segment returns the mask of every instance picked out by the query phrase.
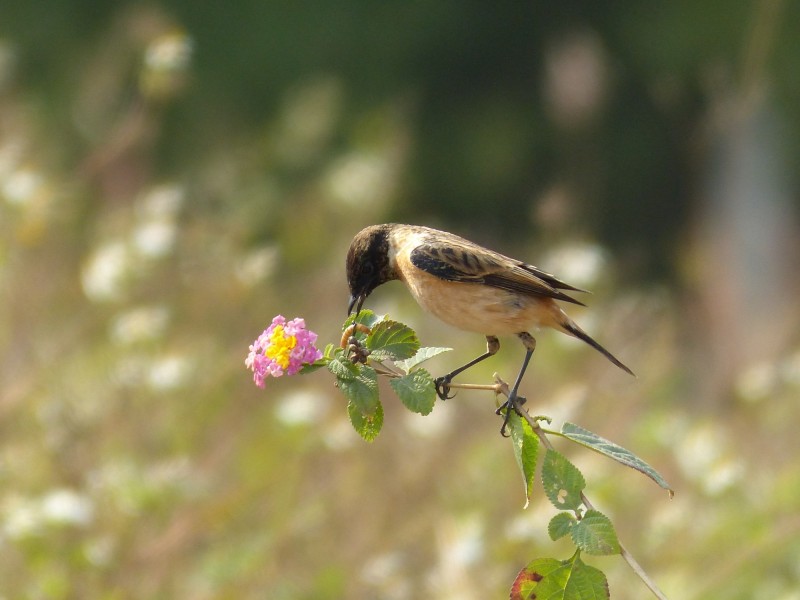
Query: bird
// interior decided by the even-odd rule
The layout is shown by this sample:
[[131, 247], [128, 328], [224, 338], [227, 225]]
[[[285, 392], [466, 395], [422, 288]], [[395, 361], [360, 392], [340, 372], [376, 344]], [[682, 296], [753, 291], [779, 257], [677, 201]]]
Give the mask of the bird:
[[517, 393], [536, 346], [536, 340], [529, 332], [546, 326], [580, 339], [601, 353], [616, 366], [634, 376], [633, 371], [580, 328], [564, 311], [557, 302], [586, 306], [566, 292], [585, 292], [530, 264], [507, 256], [451, 233], [424, 226], [389, 223], [367, 226], [354, 236], [346, 256], [346, 272], [350, 294], [348, 314], [359, 313], [367, 297], [380, 285], [395, 280], [401, 280], [422, 309], [450, 325], [462, 330], [483, 334], [487, 343], [486, 352], [434, 381], [436, 393], [443, 400], [448, 399], [453, 378], [478, 363], [496, 354], [500, 347], [499, 336], [516, 335], [526, 349], [524, 360], [507, 400], [498, 410], [499, 415], [505, 408], [505, 417], [501, 431], [504, 436], [510, 414], [525, 400]]

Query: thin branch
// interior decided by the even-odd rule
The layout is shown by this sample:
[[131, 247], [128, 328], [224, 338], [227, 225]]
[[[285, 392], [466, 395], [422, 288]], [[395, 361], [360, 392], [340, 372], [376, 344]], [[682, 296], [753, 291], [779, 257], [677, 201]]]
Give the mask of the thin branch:
[[455, 389], [477, 390], [488, 391], [492, 391], [497, 394], [501, 393], [501, 387], [497, 384], [468, 384], [450, 383], [448, 387]]
[[[500, 383], [490, 384], [449, 383], [449, 388], [454, 389], [476, 390], [483, 391], [492, 391], [496, 394], [500, 394], [502, 389]], [[405, 373], [396, 370], [383, 362], [372, 360], [369, 365], [380, 375], [395, 378], [403, 377]]]

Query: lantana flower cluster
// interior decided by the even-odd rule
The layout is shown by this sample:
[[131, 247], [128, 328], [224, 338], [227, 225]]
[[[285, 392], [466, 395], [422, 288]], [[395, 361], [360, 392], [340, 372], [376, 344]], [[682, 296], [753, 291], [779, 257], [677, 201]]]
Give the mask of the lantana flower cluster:
[[245, 361], [246, 367], [252, 370], [255, 384], [264, 389], [266, 377], [279, 377], [283, 375], [295, 375], [304, 365], [313, 363], [322, 357], [322, 352], [315, 346], [318, 334], [306, 329], [304, 318], [296, 318], [288, 321], [281, 315], [274, 317], [271, 324], [249, 347], [250, 352]]

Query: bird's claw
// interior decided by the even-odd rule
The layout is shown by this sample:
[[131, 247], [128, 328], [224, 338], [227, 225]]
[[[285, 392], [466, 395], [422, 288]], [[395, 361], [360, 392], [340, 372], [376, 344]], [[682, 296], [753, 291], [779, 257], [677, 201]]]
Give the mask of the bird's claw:
[[525, 397], [521, 396], [512, 396], [507, 399], [507, 401], [496, 410], [496, 415], [504, 415], [503, 423], [500, 430], [501, 436], [506, 437], [510, 436], [506, 434], [506, 430], [512, 411], [519, 413], [519, 407], [523, 405], [527, 401]]
[[434, 381], [436, 393], [438, 397], [442, 400], [446, 400], [454, 397], [456, 393], [450, 394], [451, 389], [450, 384], [452, 379], [450, 375], [446, 375], [436, 378]]

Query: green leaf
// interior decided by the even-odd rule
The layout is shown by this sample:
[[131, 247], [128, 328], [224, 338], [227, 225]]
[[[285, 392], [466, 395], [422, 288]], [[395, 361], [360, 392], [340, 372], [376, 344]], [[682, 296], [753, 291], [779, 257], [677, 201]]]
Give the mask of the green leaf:
[[382, 406], [379, 401], [373, 415], [364, 415], [351, 400], [347, 407], [348, 415], [351, 423], [356, 431], [362, 438], [368, 442], [372, 442], [378, 435], [382, 427], [384, 418], [384, 414]]
[[561, 454], [553, 450], [547, 450], [542, 469], [542, 478], [544, 490], [551, 502], [557, 509], [577, 511], [582, 504], [581, 493], [585, 486], [585, 481], [581, 472]]
[[529, 505], [534, 485], [538, 446], [538, 439], [528, 422], [513, 411], [509, 418], [508, 424], [515, 457], [523, 477], [526, 498], [525, 509]]
[[532, 561], [524, 568], [519, 572], [512, 586], [510, 593], [510, 600], [527, 600], [531, 599], [535, 588], [539, 583], [554, 572], [562, 568], [562, 562], [552, 558], [540, 558]]
[[333, 351], [332, 356], [326, 365], [328, 369], [340, 382], [355, 379], [359, 374], [359, 366], [355, 364], [346, 357], [343, 349], [338, 348]]
[[427, 415], [432, 411], [436, 398], [436, 393], [433, 379], [426, 369], [418, 369], [402, 377], [391, 379], [390, 384], [403, 403], [409, 410], [423, 415]]
[[[358, 314], [357, 323], [362, 324], [371, 329], [376, 324], [384, 319], [386, 315], [378, 315], [369, 309], [362, 309]], [[350, 314], [343, 324], [342, 331], [354, 323], [355, 314]]]
[[304, 364], [301, 368], [298, 373], [302, 375], [308, 374], [313, 372], [317, 370], [322, 367], [327, 366], [328, 362], [327, 360], [323, 358], [312, 363]]
[[366, 346], [371, 352], [370, 358], [374, 360], [401, 360], [411, 358], [420, 347], [420, 343], [415, 332], [404, 324], [389, 320], [384, 320], [377, 324], [366, 339]]
[[551, 539], [555, 541], [569, 534], [578, 521], [570, 512], [561, 512], [554, 516], [548, 525], [548, 533]]
[[586, 565], [580, 558], [580, 550], [571, 559], [564, 561], [558, 561], [554, 559], [537, 559], [528, 564], [525, 570], [530, 572], [530, 580], [534, 580], [528, 595], [514, 596], [512, 587], [512, 600], [526, 600], [535, 598], [537, 600], [607, 600], [609, 596], [608, 584], [605, 575], [596, 568]]
[[633, 453], [618, 445], [572, 423], [566, 422], [561, 429], [561, 435], [577, 443], [613, 459], [646, 475], [669, 492], [671, 497], [674, 493], [671, 487], [657, 471]]
[[423, 362], [445, 352], [452, 351], [452, 348], [438, 347], [424, 347], [419, 349], [415, 355], [408, 359], [397, 361], [395, 364], [405, 372], [408, 373], [417, 366]]
[[374, 416], [380, 404], [379, 401], [378, 392], [377, 373], [371, 367], [364, 365], [356, 365], [358, 372], [356, 377], [347, 379], [343, 378], [338, 378], [338, 385], [350, 402], [354, 404], [360, 413], [365, 416]]
[[596, 510], [592, 509], [587, 511], [581, 520], [571, 530], [571, 536], [576, 546], [582, 551], [592, 555], [605, 555], [618, 554], [620, 550], [619, 542], [613, 525], [608, 517]]

